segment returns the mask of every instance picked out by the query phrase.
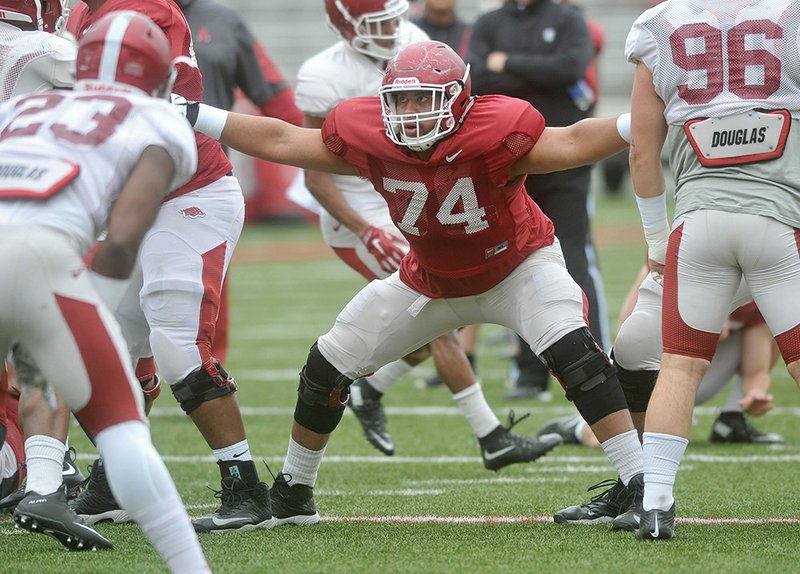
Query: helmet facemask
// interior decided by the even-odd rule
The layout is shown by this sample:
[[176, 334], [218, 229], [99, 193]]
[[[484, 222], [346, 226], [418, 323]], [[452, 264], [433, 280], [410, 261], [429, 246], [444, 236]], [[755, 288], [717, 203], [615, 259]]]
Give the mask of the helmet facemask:
[[[405, 16], [409, 6], [407, 0], [387, 0], [384, 10], [356, 15], [351, 14], [341, 0], [335, 0], [335, 6], [352, 29], [352, 33], [343, 36], [355, 50], [377, 60], [387, 60], [393, 57], [397, 51], [396, 45], [400, 32], [400, 22]], [[329, 19], [329, 24], [338, 34], [342, 34], [341, 30], [337, 29]], [[379, 42], [389, 44], [387, 47]]]
[[[430, 149], [435, 143], [451, 134], [458, 127], [453, 110], [453, 106], [464, 89], [469, 75], [469, 66], [467, 65], [463, 79], [443, 84], [424, 83], [413, 77], [396, 78], [392, 84], [382, 86], [379, 92], [382, 105], [382, 116], [387, 135], [395, 144], [407, 147], [413, 151], [420, 152]], [[421, 92], [429, 93], [430, 109], [411, 113], [397, 113], [397, 102], [399, 97], [414, 97]], [[423, 133], [423, 123], [434, 121], [433, 127]]]

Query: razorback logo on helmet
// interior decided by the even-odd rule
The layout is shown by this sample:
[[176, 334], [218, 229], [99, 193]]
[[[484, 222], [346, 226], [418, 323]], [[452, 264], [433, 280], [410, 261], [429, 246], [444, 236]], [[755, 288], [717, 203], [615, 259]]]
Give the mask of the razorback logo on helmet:
[[185, 218], [192, 218], [205, 217], [205, 212], [198, 207], [194, 206], [179, 210]]
[[60, 32], [65, 23], [69, 10], [67, 6], [68, 0], [58, 0], [54, 1], [44, 0], [0, 0], [0, 20], [12, 22], [21, 27], [28, 25], [37, 30], [53, 33]]
[[[424, 41], [411, 44], [403, 49], [387, 63], [385, 75], [379, 93], [382, 106], [382, 115], [387, 136], [395, 143], [418, 152], [428, 150], [438, 141], [454, 132], [461, 124], [465, 115], [475, 100], [470, 97], [471, 86], [469, 67], [453, 49], [441, 42], [433, 41]], [[397, 99], [400, 93], [410, 91], [429, 91], [431, 106], [429, 110], [410, 113], [399, 113], [397, 109]], [[426, 128], [433, 121], [432, 128]]]
[[175, 76], [175, 68], [172, 61], [169, 42], [163, 31], [146, 16], [132, 11], [117, 11], [105, 15], [94, 24], [80, 40], [77, 58], [76, 88], [85, 89], [99, 89], [110, 86], [124, 90], [134, 88], [153, 96], [164, 97], [170, 92]]
[[409, 10], [409, 2], [405, 0], [325, 0], [326, 15], [329, 27], [357, 51], [378, 60], [387, 60], [396, 53], [396, 42], [399, 36], [399, 21]]

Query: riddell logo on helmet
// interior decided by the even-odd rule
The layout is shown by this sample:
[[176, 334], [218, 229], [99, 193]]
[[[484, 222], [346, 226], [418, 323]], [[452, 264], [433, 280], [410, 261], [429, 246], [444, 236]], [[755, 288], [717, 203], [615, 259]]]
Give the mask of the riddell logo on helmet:
[[203, 217], [207, 214], [198, 207], [193, 206], [180, 210], [184, 217], [189, 218], [194, 218]]
[[393, 85], [419, 85], [420, 81], [416, 78], [397, 78], [393, 81]]

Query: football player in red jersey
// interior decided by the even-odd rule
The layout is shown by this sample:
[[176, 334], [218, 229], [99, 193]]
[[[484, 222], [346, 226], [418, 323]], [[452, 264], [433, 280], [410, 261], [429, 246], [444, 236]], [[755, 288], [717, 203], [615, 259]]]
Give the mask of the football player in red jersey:
[[[243, 530], [272, 526], [267, 485], [260, 482], [250, 450], [235, 393], [237, 385], [211, 353], [223, 280], [244, 222], [244, 201], [239, 183], [231, 173], [231, 165], [217, 141], [197, 133], [198, 169], [185, 185], [167, 196], [154, 226], [143, 241], [132, 284], [116, 311], [133, 359], [154, 356], [159, 372], [182, 407], [198, 428], [217, 459], [222, 481], [222, 505], [212, 514], [195, 520], [195, 527], [199, 532]], [[150, 17], [168, 37], [173, 57], [179, 60], [173, 92], [190, 99], [202, 99], [202, 78], [194, 58], [190, 29], [179, 7], [169, 0], [87, 0], [74, 6], [66, 26], [78, 39], [104, 15], [117, 10], [132, 10]], [[125, 520], [105, 483], [102, 463], [98, 459], [93, 466], [88, 489], [75, 503], [76, 511], [91, 523], [99, 519]], [[155, 373], [136, 373], [144, 380], [156, 381]]]
[[367, 177], [387, 202], [393, 220], [411, 246], [397, 273], [364, 287], [341, 312], [332, 329], [313, 344], [302, 372], [287, 459], [270, 495], [276, 524], [318, 522], [312, 490], [329, 436], [340, 422], [350, 383], [444, 333], [470, 323], [498, 323], [521, 334], [561, 382], [567, 395], [592, 427], [627, 490], [641, 488], [641, 447], [613, 366], [587, 330], [585, 296], [568, 274], [552, 225], [524, 191], [525, 174], [549, 172], [591, 163], [625, 148], [626, 117], [588, 119], [564, 128], [546, 128], [541, 114], [524, 101], [504, 96], [471, 97], [468, 68], [457, 54], [443, 43], [426, 41], [409, 45], [388, 63], [379, 96], [357, 98], [343, 102], [328, 115], [321, 131], [297, 128], [275, 120], [229, 113], [199, 104], [185, 105], [187, 116], [196, 128], [247, 154], [311, 169]]
[[[124, 508], [136, 520], [172, 572], [209, 572], [193, 526], [166, 468], [152, 444], [143, 409], [143, 399], [112, 308], [124, 293], [141, 243], [158, 214], [164, 196], [187, 181], [197, 168], [197, 152], [193, 134], [165, 101], [172, 84], [174, 68], [166, 36], [150, 20], [132, 11], [113, 13], [97, 22], [78, 45], [75, 90], [53, 90], [14, 98], [0, 107], [0, 155], [6, 164], [21, 167], [0, 173], [0, 263], [11, 271], [0, 278], [0, 353], [4, 354], [15, 341], [21, 343], [53, 388], [66, 402], [107, 461], [109, 481]], [[16, 524], [26, 530], [52, 535], [72, 551], [111, 548], [110, 542], [84, 524], [66, 504], [65, 487], [52, 486], [53, 490], [28, 490], [13, 512]], [[107, 235], [88, 268], [82, 258], [103, 230]], [[123, 65], [132, 55], [138, 66]], [[62, 447], [49, 454], [63, 457]]]

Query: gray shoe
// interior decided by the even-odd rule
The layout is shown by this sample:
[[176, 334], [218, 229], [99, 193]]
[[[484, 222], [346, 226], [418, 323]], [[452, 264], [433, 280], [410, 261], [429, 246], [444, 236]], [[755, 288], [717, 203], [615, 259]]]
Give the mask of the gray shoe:
[[112, 549], [113, 544], [81, 520], [67, 504], [66, 488], [63, 484], [55, 493], [43, 495], [31, 491], [20, 501], [14, 512], [14, 520], [19, 527], [34, 533], [44, 533], [56, 538], [62, 545], [71, 550], [89, 550]]
[[619, 515], [626, 500], [626, 486], [618, 479], [607, 479], [588, 487], [587, 492], [597, 491], [603, 489], [600, 493], [592, 497], [589, 502], [567, 507], [555, 513], [553, 517], [554, 522], [558, 524], [607, 524]]
[[269, 487], [262, 482], [249, 487], [242, 479], [232, 476], [225, 476], [221, 482], [221, 490], [215, 492], [215, 496], [221, 500], [221, 506], [211, 514], [195, 519], [193, 525], [196, 532], [201, 533], [218, 533], [236, 531], [242, 532], [257, 529], [270, 529], [276, 524], [271, 511]]
[[276, 526], [280, 526], [288, 524], [303, 525], [316, 525], [320, 520], [313, 497], [313, 488], [300, 484], [289, 485], [291, 478], [283, 472], [279, 472], [270, 491], [273, 512]]
[[629, 531], [634, 532], [638, 530], [640, 523], [644, 490], [643, 473], [639, 473], [633, 477], [625, 488], [624, 501], [628, 508], [621, 508], [621, 513], [613, 519], [611, 529], [614, 531]]
[[553, 419], [544, 424], [537, 434], [537, 436], [554, 433], [559, 434], [562, 438], [564, 444], [580, 444], [580, 442], [575, 436], [575, 429], [582, 420], [581, 415], [570, 416]]
[[780, 444], [784, 443], [784, 437], [776, 433], [760, 431], [750, 424], [742, 412], [731, 411], [729, 412], [722, 412], [714, 422], [710, 436], [710, 442], [715, 443], [741, 443], [764, 444]]
[[70, 506], [81, 518], [87, 525], [93, 525], [99, 522], [125, 523], [134, 521], [129, 513], [120, 507], [113, 494], [108, 483], [102, 459], [96, 459], [89, 469], [89, 476], [85, 481], [86, 485], [83, 491], [74, 499], [69, 502]]
[[559, 434], [548, 434], [537, 437], [518, 435], [511, 432], [512, 428], [529, 415], [525, 415], [519, 419], [514, 419], [514, 412], [510, 410], [508, 426], [499, 425], [488, 435], [479, 440], [483, 462], [486, 469], [496, 471], [510, 464], [535, 461], [563, 442]]
[[666, 540], [675, 538], [674, 526], [675, 524], [675, 502], [667, 511], [657, 510], [642, 511], [640, 524], [636, 532], [637, 538], [641, 540]]
[[366, 439], [379, 451], [388, 456], [394, 455], [395, 446], [392, 438], [386, 428], [386, 418], [381, 399], [381, 394], [371, 387], [365, 379], [361, 378], [356, 380], [351, 384], [349, 406], [361, 425]]

